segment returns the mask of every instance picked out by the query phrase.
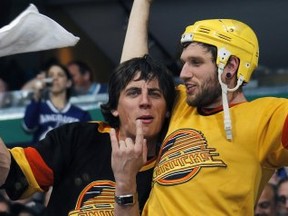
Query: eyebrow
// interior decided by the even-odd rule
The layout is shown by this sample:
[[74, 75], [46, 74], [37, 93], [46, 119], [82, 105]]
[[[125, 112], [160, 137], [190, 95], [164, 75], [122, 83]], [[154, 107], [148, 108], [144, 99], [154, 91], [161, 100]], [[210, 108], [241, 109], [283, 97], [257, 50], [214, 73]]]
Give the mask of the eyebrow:
[[[125, 91], [134, 90], [139, 90], [143, 88], [140, 87], [132, 86], [130, 87], [125, 89]], [[159, 88], [154, 88], [156, 87], [149, 88], [148, 86], [148, 91], [151, 91], [149, 92], [153, 91], [157, 91], [162, 93], [163, 91]]]
[[162, 90], [159, 88], [148, 88], [148, 91], [158, 91], [162, 93]]

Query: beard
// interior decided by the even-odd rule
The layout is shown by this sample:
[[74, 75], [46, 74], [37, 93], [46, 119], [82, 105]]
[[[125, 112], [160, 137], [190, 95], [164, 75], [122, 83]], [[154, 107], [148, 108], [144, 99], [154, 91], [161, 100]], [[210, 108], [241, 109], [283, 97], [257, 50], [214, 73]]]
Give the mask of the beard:
[[189, 106], [197, 107], [198, 108], [202, 108], [208, 106], [213, 103], [221, 97], [222, 93], [221, 85], [218, 83], [217, 71], [214, 76], [204, 82], [202, 86], [199, 87], [199, 91], [194, 95], [187, 95], [187, 97], [186, 101]]

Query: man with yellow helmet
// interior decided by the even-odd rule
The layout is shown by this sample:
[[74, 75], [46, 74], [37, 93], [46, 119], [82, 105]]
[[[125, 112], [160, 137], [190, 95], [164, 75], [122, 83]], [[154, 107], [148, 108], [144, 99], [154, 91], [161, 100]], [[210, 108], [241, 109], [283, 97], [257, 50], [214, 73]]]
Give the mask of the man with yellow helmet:
[[[226, 132], [227, 139], [232, 139], [232, 128], [228, 107], [227, 92], [229, 91], [233, 92], [239, 89], [239, 88], [244, 82], [248, 82], [253, 72], [258, 65], [259, 51], [258, 40], [253, 30], [248, 26], [240, 21], [229, 19], [214, 19], [208, 20], [199, 21], [194, 24], [187, 27], [181, 38], [181, 43], [183, 46], [188, 45], [193, 42], [201, 43], [202, 45], [216, 47], [216, 59], [212, 60], [216, 62], [218, 75], [218, 80], [221, 86], [224, 117], [224, 128]], [[229, 72], [226, 73], [226, 79], [231, 80], [233, 74], [237, 80], [237, 82], [234, 87], [231, 81], [232, 87], [228, 88], [228, 82], [222, 81], [222, 75], [226, 66], [232, 58], [232, 56], [237, 57], [239, 62], [238, 70], [237, 70], [232, 74]], [[199, 107], [203, 107], [203, 104], [193, 104]]]
[[[199, 21], [187, 27], [181, 38], [183, 48], [180, 59], [183, 65], [180, 75], [183, 83], [177, 87], [178, 97], [172, 113], [169, 127], [165, 138], [161, 146], [157, 163], [154, 170], [151, 193], [142, 214], [146, 216], [181, 215], [212, 215], [239, 216], [254, 215], [254, 207], [264, 187], [276, 169], [288, 165], [288, 99], [267, 97], [248, 102], [242, 91], [242, 86], [247, 83], [258, 64], [259, 52], [257, 37], [251, 28], [240, 21], [229, 19], [213, 19]], [[145, 159], [145, 143], [141, 137], [141, 129], [138, 129], [139, 133], [135, 141], [135, 146], [130, 140], [120, 147], [116, 141], [112, 142], [113, 146], [112, 157], [114, 174], [116, 181], [116, 196], [132, 195], [136, 193], [135, 171], [140, 168]], [[121, 61], [148, 53], [147, 36], [147, 25], [151, 0], [134, 0], [122, 54]], [[134, 205], [128, 206], [117, 203], [114, 215], [139, 215]]]

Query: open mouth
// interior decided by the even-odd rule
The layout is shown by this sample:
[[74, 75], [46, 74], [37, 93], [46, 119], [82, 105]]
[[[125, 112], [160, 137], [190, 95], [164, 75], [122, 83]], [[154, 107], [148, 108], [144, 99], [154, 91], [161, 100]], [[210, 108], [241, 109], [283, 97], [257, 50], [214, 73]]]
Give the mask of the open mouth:
[[140, 119], [143, 124], [150, 124], [152, 122], [154, 118], [153, 117], [149, 115], [150, 116], [142, 116], [136, 119]]
[[192, 94], [195, 90], [196, 89], [196, 85], [194, 84], [185, 84], [186, 88], [188, 94]]

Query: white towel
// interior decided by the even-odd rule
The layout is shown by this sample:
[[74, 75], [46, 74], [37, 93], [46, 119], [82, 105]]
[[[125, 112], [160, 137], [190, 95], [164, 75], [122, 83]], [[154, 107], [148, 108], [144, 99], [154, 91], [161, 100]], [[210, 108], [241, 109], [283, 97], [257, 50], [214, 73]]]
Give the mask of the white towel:
[[29, 52], [40, 51], [64, 47], [73, 46], [78, 42], [80, 38], [75, 36], [66, 30], [56, 22], [50, 18], [42, 14], [41, 15], [35, 5], [30, 4], [28, 8], [19, 15], [9, 24], [5, 26], [0, 29], [0, 57], [5, 56], [16, 54]]

